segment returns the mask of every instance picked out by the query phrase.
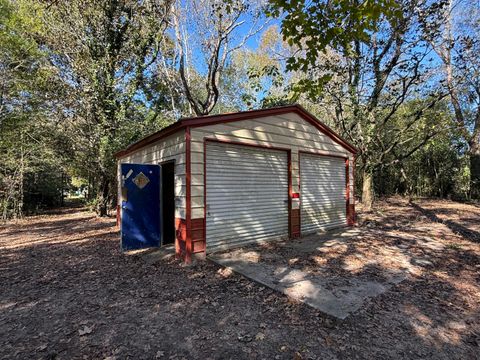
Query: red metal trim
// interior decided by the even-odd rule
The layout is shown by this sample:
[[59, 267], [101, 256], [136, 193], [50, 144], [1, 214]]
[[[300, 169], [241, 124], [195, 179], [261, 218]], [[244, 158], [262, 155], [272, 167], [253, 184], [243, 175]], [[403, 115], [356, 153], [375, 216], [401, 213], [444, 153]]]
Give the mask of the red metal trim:
[[299, 105], [287, 105], [272, 108], [264, 109], [260, 109], [245, 111], [230, 113], [219, 114], [196, 117], [182, 118], [178, 121], [186, 123], [189, 126], [199, 126], [210, 125], [234, 121], [245, 120], [258, 117], [263, 117], [283, 114], [294, 111], [298, 111], [301, 108], [303, 112], [308, 112]]
[[[292, 227], [292, 238], [297, 238], [301, 236], [301, 230], [300, 225], [301, 227], [300, 220], [300, 213], [299, 209], [292, 209], [292, 221], [291, 219]], [[295, 221], [295, 225], [293, 224]], [[294, 217], [295, 214], [295, 219]]]
[[207, 247], [207, 240], [206, 235], [207, 223], [206, 219], [207, 215], [207, 209], [206, 188], [207, 190], [206, 181], [206, 142], [207, 140], [204, 136], [203, 143], [203, 187], [204, 201], [203, 199], [204, 205], [204, 229], [205, 249], [205, 253], [206, 255]]
[[247, 111], [228, 114], [212, 115], [193, 118], [183, 118], [171, 125], [131, 145], [125, 149], [118, 152], [114, 155], [118, 158], [126, 155], [145, 146], [157, 141], [185, 127], [197, 127], [250, 119], [275, 115], [279, 115], [291, 112], [294, 112], [347, 150], [355, 154], [358, 152], [356, 148], [341, 137], [326, 125], [322, 123], [300, 105], [289, 105], [280, 107]]
[[204, 253], [205, 251], [206, 242], [204, 236], [205, 233], [204, 228], [205, 222], [205, 218], [196, 218], [191, 220], [191, 225], [192, 243], [193, 249], [192, 253], [194, 254], [199, 253]]
[[355, 166], [356, 161], [356, 157], [357, 156], [353, 155], [352, 168], [352, 196], [353, 202], [351, 205], [352, 215], [351, 213], [352, 219], [352, 225], [354, 225], [356, 220], [355, 203], [355, 171], [356, 167]]
[[205, 137], [203, 142], [212, 142], [223, 143], [227, 144], [244, 146], [257, 148], [261, 148], [273, 150], [286, 151], [291, 151], [291, 149], [290, 148], [278, 147], [265, 144], [262, 145], [246, 141], [247, 142], [240, 141], [226, 140], [213, 138], [209, 138]]
[[331, 138], [340, 145], [351, 152], [356, 153], [357, 149], [336, 133], [329, 127], [318, 120], [314, 115], [310, 113], [299, 104], [285, 106], [267, 109], [254, 110], [229, 114], [210, 115], [201, 117], [180, 119], [180, 121], [185, 122], [187, 126], [196, 127], [236, 121], [268, 116], [284, 114], [290, 112], [296, 113], [323, 133]]
[[185, 213], [186, 221], [186, 247], [185, 262], [190, 263], [192, 259], [192, 247], [191, 224], [191, 138], [190, 129], [188, 126], [185, 130], [185, 144], [186, 142], [185, 151], [185, 155], [186, 157], [185, 162], [186, 170], [185, 168], [186, 186], [186, 215]]
[[291, 156], [291, 152], [290, 148], [287, 152], [288, 174], [288, 230], [289, 238], [291, 239], [293, 238], [292, 227], [292, 196], [293, 192], [292, 183], [292, 167]]
[[318, 155], [318, 156], [331, 157], [335, 158], [348, 159], [348, 156], [346, 155], [338, 155], [332, 154], [328, 152], [322, 151], [313, 151], [299, 150], [299, 163], [300, 161], [300, 154]]
[[130, 145], [126, 148], [115, 153], [114, 155], [116, 158], [120, 158], [129, 154], [133, 153], [133, 152], [153, 143], [158, 141], [186, 127], [181, 122], [177, 122], [168, 126], [163, 129], [144, 138]]
[[349, 160], [347, 157], [345, 160], [346, 180], [346, 211], [347, 221], [347, 225], [350, 225], [351, 221], [350, 214], [350, 197], [349, 178]]
[[299, 213], [299, 237], [303, 236], [302, 235], [301, 217], [302, 201], [302, 197], [301, 178], [301, 169], [300, 154], [300, 150], [297, 155], [298, 167], [298, 189], [300, 194]]
[[269, 145], [262, 145], [246, 142], [235, 141], [216, 139], [204, 137], [203, 141], [204, 145], [204, 150], [203, 148], [204, 156], [203, 162], [204, 170], [203, 178], [204, 192], [204, 229], [205, 249], [205, 253], [207, 250], [207, 246], [206, 231], [207, 227], [206, 223], [207, 211], [207, 206], [206, 191], [207, 187], [206, 174], [207, 159], [206, 154], [206, 147], [208, 142], [222, 143], [227, 144], [250, 147], [259, 148], [270, 150], [287, 151], [288, 175], [288, 231], [290, 239], [291, 237], [291, 205], [292, 183], [291, 153], [291, 149], [287, 148], [276, 147]]

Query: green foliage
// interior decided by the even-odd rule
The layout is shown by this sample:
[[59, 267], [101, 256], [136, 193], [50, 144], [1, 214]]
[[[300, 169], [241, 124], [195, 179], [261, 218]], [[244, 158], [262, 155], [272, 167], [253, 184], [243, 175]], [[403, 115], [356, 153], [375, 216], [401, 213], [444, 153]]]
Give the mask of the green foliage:
[[[450, 197], [464, 200], [469, 198], [469, 186], [468, 159], [464, 154], [466, 150], [466, 145], [462, 139], [461, 132], [455, 126], [453, 114], [448, 110], [447, 103], [443, 102], [427, 112], [412, 130], [411, 136], [422, 137], [426, 127], [435, 126], [442, 130], [410, 156], [400, 162], [396, 161], [394, 156], [390, 156], [383, 160], [385, 164], [392, 161], [394, 165], [380, 167], [374, 172], [375, 182], [375, 190], [378, 195], [385, 195], [400, 194], [414, 196], [443, 197]], [[401, 110], [394, 126], [399, 126], [398, 122], [408, 121]], [[415, 101], [405, 104], [406, 107], [416, 107]]]
[[67, 3], [57, 2], [47, 4], [33, 0], [0, 0], [0, 92], [0, 125], [1, 129], [0, 148], [6, 157], [0, 167], [0, 199], [3, 217], [18, 216], [27, 211], [57, 204], [62, 188], [70, 188], [65, 182], [69, 174], [86, 179], [89, 197], [98, 195], [97, 203], [103, 213], [114, 198], [116, 161], [113, 153], [134, 141], [171, 123], [172, 119], [162, 114], [164, 97], [158, 95], [158, 85], [153, 79], [152, 65], [156, 60], [157, 48], [162, 37], [168, 4], [154, 2], [72, 1]]
[[460, 163], [458, 167], [458, 171], [454, 175], [453, 180], [454, 178], [454, 190], [456, 197], [462, 199], [466, 199], [471, 200], [475, 195], [473, 190], [471, 186], [472, 182], [471, 183], [470, 159], [463, 155], [460, 159]]
[[[401, 9], [397, 2], [393, 0], [376, 0], [360, 2], [356, 0], [336, 0], [332, 1], [318, 0], [313, 1], [281, 0], [269, 0], [268, 15], [275, 17], [282, 16], [282, 32], [284, 39], [290, 46], [294, 46], [303, 51], [303, 56], [291, 56], [287, 61], [287, 70], [307, 72], [316, 64], [319, 57], [329, 48], [345, 53], [352, 53], [352, 41], [370, 42], [372, 32], [378, 31], [378, 24], [383, 16], [393, 20], [402, 16]], [[322, 88], [332, 77], [327, 74], [315, 78], [303, 79], [298, 83], [299, 88], [304, 89]]]
[[[55, 138], [56, 128], [48, 119], [48, 103], [54, 96], [54, 73], [47, 60], [46, 54], [38, 42], [38, 38], [43, 34], [44, 27], [37, 15], [42, 13], [40, 7], [27, 1], [16, 1], [0, 0], [0, 84], [0, 151], [2, 158], [0, 165], [0, 217], [4, 219], [10, 217], [20, 217], [26, 210], [54, 203], [58, 200], [58, 193], [49, 191], [55, 182], [50, 175], [55, 168], [55, 175], [63, 172], [61, 157], [57, 157], [48, 145]], [[32, 184], [38, 184], [42, 181], [49, 189], [44, 189], [41, 199], [31, 195], [35, 191]]]
[[426, 145], [419, 150], [407, 160], [400, 165], [396, 165], [385, 169], [376, 171], [375, 174], [376, 193], [382, 195], [401, 194], [415, 196], [466, 198], [466, 194], [459, 185], [465, 180], [463, 179], [455, 179], [458, 172], [462, 173], [465, 169], [465, 165], [462, 157], [459, 157], [449, 140], [443, 137], [438, 137]]
[[[283, 59], [291, 55], [291, 48], [282, 40], [278, 26], [274, 25], [266, 29], [260, 38], [258, 48], [254, 51], [248, 49], [240, 51], [235, 57], [230, 67], [232, 70], [233, 75], [228, 74], [233, 80], [232, 90], [236, 93], [237, 98], [241, 100], [240, 108], [246, 107], [247, 109], [266, 108], [295, 103], [298, 99], [291, 86], [293, 77], [291, 73], [287, 73]], [[240, 89], [240, 97], [238, 95]]]
[[[383, 0], [285, 1], [269, 0], [268, 15], [280, 18], [282, 26], [266, 26], [262, 13], [263, 3], [234, 0], [228, 2], [151, 0], [142, 1], [82, 0], [46, 2], [35, 0], [0, 0], [0, 201], [1, 218], [13, 217], [62, 203], [62, 191], [85, 189], [88, 203], [103, 215], [115, 199], [115, 152], [133, 142], [170, 124], [181, 115], [216, 113], [277, 106], [299, 102], [358, 148], [357, 169], [360, 189], [362, 175], [373, 180], [376, 193], [382, 195], [397, 193], [424, 196], [449, 196], [466, 199], [474, 195], [476, 154], [480, 153], [477, 98], [478, 54], [478, 15], [462, 17], [458, 41], [451, 47], [442, 33], [443, 6], [428, 2]], [[450, 87], [455, 87], [460, 109], [451, 109], [446, 102], [448, 92], [434, 60], [429, 59], [433, 45], [441, 47], [439, 53], [451, 50], [454, 67]], [[262, 30], [256, 49], [249, 48], [250, 40]]]
[[26, 214], [31, 214], [36, 213], [40, 210], [59, 206], [63, 204], [63, 198], [68, 188], [68, 179], [67, 177], [58, 166], [58, 164], [51, 164], [43, 162], [34, 171], [30, 171], [25, 175], [24, 182], [24, 205], [23, 212]]
[[415, 0], [394, 1], [367, 1], [362, 3], [355, 1], [273, 1], [271, 3], [278, 16], [283, 10], [282, 29], [283, 38], [296, 50], [286, 60], [286, 70], [300, 74], [289, 86], [294, 93], [311, 103], [327, 116], [327, 122], [359, 149], [357, 160], [358, 170], [365, 180], [362, 194], [364, 203], [369, 207], [373, 198], [373, 189], [370, 185], [372, 175], [406, 160], [444, 129], [429, 113], [446, 95], [436, 79], [433, 62], [426, 58], [431, 49], [420, 29], [424, 19], [420, 10], [424, 4]]
[[[155, 131], [169, 123], [161, 114], [165, 99], [153, 91], [159, 84], [153, 79], [155, 67], [165, 28], [169, 2], [145, 1], [90, 1], [77, 0], [66, 3], [58, 1], [45, 8], [43, 19], [46, 25], [44, 40], [50, 58], [58, 71], [65, 90], [62, 105], [57, 116], [64, 119], [67, 125], [64, 134], [70, 141], [71, 145], [69, 149], [77, 175], [91, 180], [96, 186], [98, 213], [105, 216], [108, 207], [115, 199], [115, 178], [116, 162], [114, 153], [146, 134]], [[65, 107], [71, 104], [72, 110], [65, 117]]]

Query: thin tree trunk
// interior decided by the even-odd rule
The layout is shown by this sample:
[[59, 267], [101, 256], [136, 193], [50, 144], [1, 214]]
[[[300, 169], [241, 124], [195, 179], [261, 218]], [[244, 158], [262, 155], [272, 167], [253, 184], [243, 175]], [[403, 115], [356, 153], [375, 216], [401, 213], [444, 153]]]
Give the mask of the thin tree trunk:
[[64, 205], [64, 178], [65, 176], [63, 172], [62, 171], [61, 178], [61, 194], [60, 192], [61, 197], [60, 201], [61, 205], [62, 208]]
[[24, 198], [24, 181], [25, 165], [24, 158], [23, 137], [23, 132], [21, 136], [21, 141], [22, 145], [20, 151], [21, 151], [20, 166], [19, 178], [18, 203], [18, 208], [14, 210], [15, 212], [14, 218], [20, 218], [23, 216]]
[[363, 174], [362, 198], [362, 203], [365, 210], [370, 210], [372, 207], [374, 200], [373, 176], [373, 174], [364, 170]]
[[97, 213], [99, 217], [107, 216], [108, 210], [109, 198], [110, 182], [108, 178], [108, 175], [102, 174], [98, 182], [99, 188], [98, 186], [97, 201]]
[[475, 139], [475, 141], [471, 141], [470, 146], [470, 181], [471, 197], [475, 199], [480, 199], [480, 139]]

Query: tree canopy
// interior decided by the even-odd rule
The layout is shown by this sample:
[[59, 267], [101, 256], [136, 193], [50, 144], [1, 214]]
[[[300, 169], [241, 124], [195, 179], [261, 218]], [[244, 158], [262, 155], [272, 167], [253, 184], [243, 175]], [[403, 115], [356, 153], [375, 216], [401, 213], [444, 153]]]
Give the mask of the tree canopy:
[[294, 1], [198, 0], [73, 0], [68, 2], [28, 0], [0, 0], [0, 149], [4, 160], [0, 166], [0, 202], [2, 218], [20, 216], [43, 207], [59, 205], [67, 191], [79, 190], [101, 216], [115, 203], [116, 182], [114, 153], [135, 141], [174, 122], [180, 117], [251, 109], [299, 102], [357, 147], [360, 151], [356, 162], [357, 186], [366, 205], [371, 206], [376, 195], [396, 193], [424, 196], [453, 196], [463, 199], [478, 198], [480, 193], [480, 95], [479, 58], [480, 10], [463, 1], [377, 0]]

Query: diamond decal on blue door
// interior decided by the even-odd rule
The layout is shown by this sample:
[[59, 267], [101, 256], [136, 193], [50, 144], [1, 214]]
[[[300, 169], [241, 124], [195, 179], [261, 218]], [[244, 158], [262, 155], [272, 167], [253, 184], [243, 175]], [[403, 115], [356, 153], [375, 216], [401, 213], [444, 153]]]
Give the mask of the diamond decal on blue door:
[[140, 172], [133, 180], [134, 184], [140, 189], [143, 189], [150, 181], [147, 176], [142, 173], [144, 172]]

